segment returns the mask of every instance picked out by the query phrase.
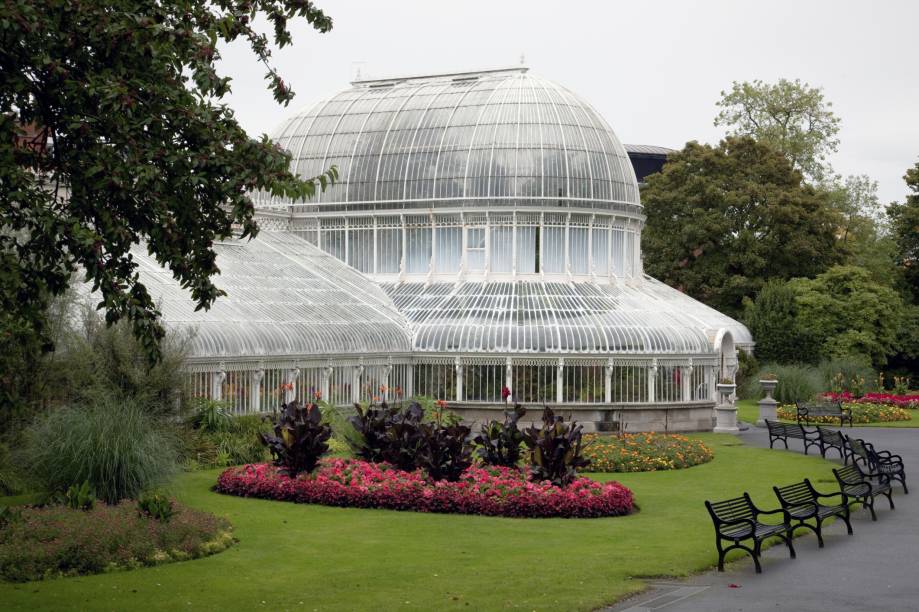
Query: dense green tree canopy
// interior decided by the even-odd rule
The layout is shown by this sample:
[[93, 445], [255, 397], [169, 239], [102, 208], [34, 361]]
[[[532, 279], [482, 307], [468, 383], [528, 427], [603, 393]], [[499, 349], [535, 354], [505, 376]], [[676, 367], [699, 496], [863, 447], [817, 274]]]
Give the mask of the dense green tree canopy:
[[788, 284], [794, 292], [798, 310], [797, 324], [814, 336], [824, 357], [839, 357], [862, 355], [869, 357], [876, 368], [885, 365], [889, 355], [894, 354], [901, 343], [900, 335], [905, 313], [903, 299], [894, 289], [874, 281], [866, 270], [852, 266], [835, 266], [813, 279], [798, 278]]
[[755, 352], [758, 361], [765, 363], [779, 363], [784, 364], [817, 362], [820, 358], [818, 349], [810, 330], [801, 325], [798, 319], [798, 307], [795, 291], [788, 281], [775, 279], [766, 283], [752, 301], [748, 300], [745, 306], [743, 320], [752, 334], [756, 343]]
[[914, 303], [919, 304], [919, 161], [915, 166], [909, 169], [904, 177], [910, 192], [903, 203], [895, 203], [890, 205], [888, 209], [891, 236], [896, 244], [896, 261], [903, 274]]
[[838, 215], [828, 206], [826, 195], [802, 183], [802, 177], [781, 153], [748, 137], [730, 137], [715, 147], [689, 142], [683, 150], [671, 155], [662, 172], [649, 176], [642, 197], [647, 220], [642, 239], [646, 270], [652, 275], [719, 310], [736, 315], [740, 313], [744, 297], [753, 297], [767, 280], [817, 275], [838, 261], [835, 232], [839, 225]]
[[715, 120], [715, 125], [727, 126], [729, 136], [750, 136], [781, 151], [791, 162], [794, 167], [810, 178], [819, 179], [829, 172], [826, 156], [836, 151], [838, 144], [837, 136], [840, 121], [831, 110], [832, 103], [825, 100], [822, 91], [798, 80], [792, 81], [781, 79], [773, 85], [759, 80], [751, 82], [734, 82], [730, 92], [722, 91], [718, 106], [722, 109]]
[[0, 339], [0, 348], [31, 330], [41, 333], [50, 299], [64, 291], [78, 273], [100, 293], [109, 323], [126, 317], [154, 359], [163, 331], [154, 302], [140, 281], [128, 248], [139, 241], [190, 290], [198, 308], [206, 308], [222, 293], [211, 278], [218, 271], [212, 244], [237, 229], [246, 237], [257, 233], [250, 192], [257, 189], [294, 198], [307, 198], [330, 177], [302, 182], [289, 171], [289, 155], [267, 140], [250, 138], [221, 99], [230, 89], [230, 81], [216, 72], [217, 43], [244, 39], [267, 68], [267, 79], [277, 101], [287, 103], [293, 94], [269, 63], [271, 39], [252, 27], [257, 20], [265, 20], [273, 29], [273, 44], [282, 47], [292, 42], [287, 22], [302, 18], [321, 33], [331, 29], [331, 20], [307, 0], [169, 0], [155, 3], [132, 0], [25, 0], [4, 3], [0, 11], [0, 227], [0, 328], [15, 332]]

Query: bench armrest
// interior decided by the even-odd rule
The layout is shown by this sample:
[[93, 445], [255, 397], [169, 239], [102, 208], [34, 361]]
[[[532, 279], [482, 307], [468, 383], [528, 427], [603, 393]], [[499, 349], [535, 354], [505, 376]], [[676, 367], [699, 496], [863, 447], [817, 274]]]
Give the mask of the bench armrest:
[[740, 525], [745, 524], [749, 526], [751, 530], [751, 534], [755, 532], [756, 524], [752, 519], [744, 518], [734, 519], [728, 520], [718, 519], [718, 523], [716, 529], [720, 535], [721, 533], [721, 528], [724, 526]]
[[754, 507], [757, 518], [761, 515], [769, 515], [782, 514], [784, 523], [789, 523], [791, 519], [790, 515], [787, 509], [783, 508], [779, 508], [774, 510], [762, 510], [758, 508]]
[[893, 461], [902, 463], [902, 457], [897, 454], [893, 454], [889, 451], [885, 450], [883, 451], [875, 451], [875, 454], [881, 459], [885, 461]]

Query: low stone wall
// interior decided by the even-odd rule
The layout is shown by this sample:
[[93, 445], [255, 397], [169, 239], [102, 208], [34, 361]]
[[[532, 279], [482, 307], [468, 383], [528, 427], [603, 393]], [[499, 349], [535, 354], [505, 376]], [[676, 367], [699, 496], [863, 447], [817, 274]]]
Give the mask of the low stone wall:
[[[627, 405], [595, 404], [583, 404], [574, 406], [570, 404], [548, 404], [552, 409], [567, 420], [573, 419], [582, 424], [585, 432], [678, 432], [709, 431], [713, 430], [713, 401], [650, 405], [642, 404]], [[460, 415], [466, 424], [476, 428], [483, 422], [503, 419], [503, 411], [509, 408], [503, 405], [485, 405], [478, 403], [464, 403], [450, 402], [450, 410]], [[528, 412], [520, 422], [524, 427], [540, 420], [542, 407], [528, 406]]]

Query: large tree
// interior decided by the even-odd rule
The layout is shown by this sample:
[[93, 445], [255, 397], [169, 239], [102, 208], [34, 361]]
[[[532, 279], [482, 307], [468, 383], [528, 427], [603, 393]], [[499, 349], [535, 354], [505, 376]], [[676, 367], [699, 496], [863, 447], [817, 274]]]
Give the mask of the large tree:
[[904, 202], [891, 204], [887, 211], [890, 222], [890, 234], [896, 244], [896, 262], [902, 273], [914, 303], [919, 305], [919, 161], [915, 166], [909, 169], [904, 177], [908, 188], [910, 192], [906, 197]]
[[802, 177], [779, 152], [748, 137], [729, 137], [716, 147], [689, 142], [683, 150], [671, 155], [661, 172], [648, 177], [642, 196], [647, 220], [642, 239], [646, 270], [653, 276], [722, 311], [736, 315], [740, 313], [744, 298], [753, 297], [767, 280], [817, 275], [839, 259], [835, 232], [839, 225], [838, 215], [828, 206], [826, 194], [802, 183]]
[[819, 179], [828, 173], [827, 157], [837, 150], [838, 142], [837, 136], [840, 121], [831, 110], [832, 103], [825, 100], [822, 90], [799, 80], [792, 81], [781, 79], [773, 85], [756, 79], [752, 82], [734, 82], [729, 92], [722, 91], [718, 106], [722, 108], [715, 120], [715, 125], [728, 127], [728, 135], [741, 136], [750, 136], [781, 151], [791, 162], [793, 166], [808, 178]]
[[[331, 20], [307, 0], [168, 0], [154, 3], [135, 0], [22, 0], [4, 3], [0, 11], [0, 310], [0, 351], [27, 338], [46, 340], [46, 312], [53, 296], [61, 294], [78, 274], [98, 291], [109, 323], [127, 317], [146, 351], [156, 360], [163, 331], [154, 302], [141, 282], [129, 249], [139, 242], [189, 290], [198, 308], [207, 308], [222, 293], [211, 278], [218, 272], [212, 243], [238, 231], [244, 238], [258, 233], [250, 192], [257, 189], [291, 198], [307, 198], [331, 176], [303, 181], [289, 171], [290, 156], [264, 137], [252, 139], [221, 100], [230, 91], [230, 80], [217, 72], [218, 44], [243, 39], [266, 67], [268, 83], [276, 100], [286, 104], [294, 94], [270, 65], [271, 44], [282, 47], [290, 43], [289, 21], [302, 18], [321, 33], [331, 29]], [[262, 19], [272, 27], [271, 39], [252, 26]]]

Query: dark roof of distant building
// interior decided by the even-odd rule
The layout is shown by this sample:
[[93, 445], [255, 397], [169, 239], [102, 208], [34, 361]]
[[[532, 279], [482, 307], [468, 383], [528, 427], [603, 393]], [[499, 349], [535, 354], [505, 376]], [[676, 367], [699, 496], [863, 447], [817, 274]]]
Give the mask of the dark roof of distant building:
[[639, 154], [658, 155], [662, 155], [666, 156], [675, 151], [675, 149], [651, 145], [629, 144], [624, 144], [625, 151], [630, 154], [634, 153]]

